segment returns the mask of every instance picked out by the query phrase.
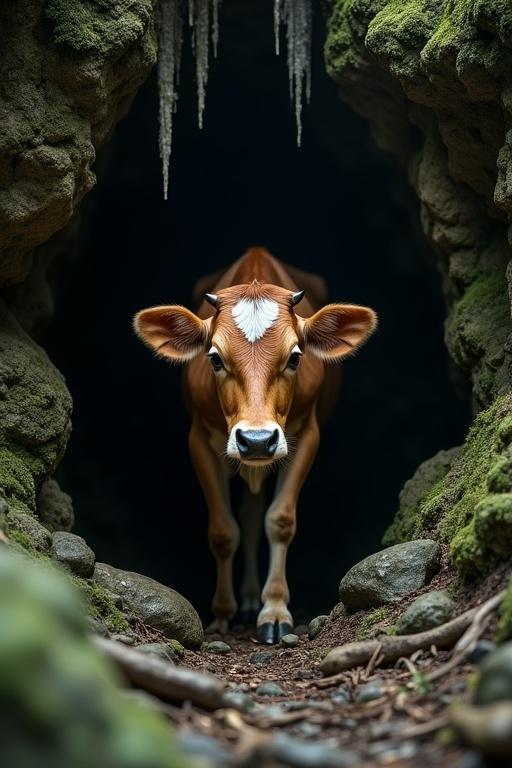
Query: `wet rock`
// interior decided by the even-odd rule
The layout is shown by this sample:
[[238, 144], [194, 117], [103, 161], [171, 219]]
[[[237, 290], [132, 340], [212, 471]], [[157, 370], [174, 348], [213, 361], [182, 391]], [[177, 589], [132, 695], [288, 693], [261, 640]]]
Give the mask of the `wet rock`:
[[441, 549], [437, 542], [425, 538], [395, 545], [371, 555], [353, 566], [340, 582], [339, 595], [342, 602], [350, 609], [365, 609], [399, 601], [403, 596], [424, 586], [440, 568]]
[[479, 664], [490, 654], [496, 650], [496, 643], [489, 640], [481, 639], [476, 644], [474, 648], [468, 657], [468, 662], [475, 664]]
[[425, 631], [441, 625], [449, 621], [453, 616], [454, 605], [452, 600], [446, 592], [440, 591], [433, 591], [420, 596], [416, 599], [399, 618], [396, 625], [396, 634], [400, 635], [413, 634]]
[[308, 626], [308, 636], [310, 640], [314, 639], [319, 633], [322, 628], [326, 623], [329, 617], [326, 615], [320, 615], [311, 620]]
[[258, 651], [249, 656], [249, 663], [258, 666], [265, 666], [271, 663], [274, 656], [274, 652], [264, 651]]
[[512, 757], [512, 701], [502, 701], [484, 706], [470, 706], [466, 705], [452, 708], [450, 712], [450, 721], [460, 737], [467, 743], [480, 750], [486, 755], [503, 759]]
[[19, 542], [24, 547], [31, 547], [38, 552], [45, 554], [49, 552], [52, 544], [52, 539], [51, 535], [48, 531], [33, 515], [20, 512], [16, 512], [9, 516], [7, 531], [9, 535], [15, 543]]
[[75, 575], [84, 578], [88, 578], [93, 575], [95, 562], [95, 556], [93, 551], [86, 543], [84, 539], [74, 534], [63, 531], [53, 533], [51, 553], [52, 559], [69, 570]]
[[156, 656], [168, 662], [175, 663], [177, 657], [171, 646], [165, 643], [143, 643], [145, 644], [138, 645], [136, 649], [140, 652]]
[[74, 515], [71, 497], [66, 493], [61, 490], [59, 485], [55, 479], [49, 479], [42, 484], [37, 497], [37, 515], [43, 525], [51, 532], [60, 531], [71, 531], [74, 523]]
[[381, 681], [376, 680], [365, 684], [360, 687], [355, 700], [358, 703], [364, 703], [381, 698], [384, 694]]
[[283, 636], [281, 641], [284, 646], [289, 647], [294, 647], [299, 643], [299, 639], [298, 635], [291, 633]]
[[334, 704], [345, 704], [350, 702], [350, 695], [346, 689], [341, 687], [331, 693], [331, 699]]
[[192, 606], [182, 595], [150, 578], [136, 573], [121, 570], [102, 563], [97, 563], [94, 572], [94, 580], [108, 590], [121, 596], [127, 608], [135, 614], [147, 624], [162, 632], [166, 637], [177, 640], [187, 648], [196, 648], [200, 646], [204, 638], [202, 625], [198, 615]]
[[260, 696], [271, 697], [277, 697], [286, 695], [283, 689], [278, 683], [269, 681], [265, 681], [258, 685], [255, 691], [256, 694]]
[[290, 737], [286, 734], [279, 734], [272, 739], [265, 749], [266, 756], [293, 768], [332, 768], [349, 768], [360, 764], [360, 757], [352, 751], [333, 747], [321, 742], [309, 743], [297, 738]]
[[477, 686], [475, 693], [475, 703], [481, 705], [489, 704], [503, 700], [512, 700], [512, 641], [504, 644], [488, 656], [483, 662], [480, 668], [480, 673]]
[[202, 644], [202, 650], [207, 652], [219, 654], [226, 654], [231, 652], [231, 646], [225, 642], [217, 640]]

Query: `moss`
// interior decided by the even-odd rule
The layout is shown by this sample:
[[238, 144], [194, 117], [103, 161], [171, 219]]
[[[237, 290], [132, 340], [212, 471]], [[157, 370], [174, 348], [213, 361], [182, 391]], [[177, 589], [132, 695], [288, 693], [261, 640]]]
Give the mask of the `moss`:
[[173, 639], [172, 639], [167, 642], [167, 643], [178, 657], [178, 658], [182, 658], [184, 656], [185, 650], [184, 646], [177, 640]]
[[116, 607], [112, 598], [101, 586], [92, 581], [72, 576], [72, 580], [85, 599], [89, 614], [95, 619], [103, 623], [111, 632], [120, 633], [125, 633], [129, 628], [127, 620], [121, 611]]
[[497, 642], [503, 642], [510, 639], [512, 635], [512, 576], [508, 583], [504, 600], [502, 602], [500, 608], [500, 618], [496, 638]]
[[366, 639], [371, 628], [376, 624], [386, 619], [388, 615], [388, 610], [384, 607], [376, 609], [364, 617], [359, 624], [358, 633], [358, 640], [362, 640]]
[[386, 531], [383, 537], [383, 544], [390, 546], [405, 541], [421, 537], [431, 525], [433, 515], [432, 506], [435, 510], [435, 501], [444, 489], [444, 480], [449, 468], [449, 464], [438, 469], [438, 477], [431, 488], [425, 490], [416, 507], [401, 507], [398, 512], [393, 522]]
[[32, 555], [36, 555], [36, 550], [29, 535], [24, 531], [16, 529], [9, 531], [9, 542], [16, 544], [24, 551]]
[[153, 0], [50, 0], [46, 9], [46, 15], [51, 23], [54, 42], [64, 45], [76, 53], [92, 53], [108, 56], [125, 47], [135, 43], [142, 38], [153, 19]]
[[16, 455], [16, 452], [0, 446], [0, 487], [3, 491], [3, 495], [10, 505], [21, 511], [30, 512], [35, 510], [35, 488], [33, 476], [27, 467], [27, 464]]

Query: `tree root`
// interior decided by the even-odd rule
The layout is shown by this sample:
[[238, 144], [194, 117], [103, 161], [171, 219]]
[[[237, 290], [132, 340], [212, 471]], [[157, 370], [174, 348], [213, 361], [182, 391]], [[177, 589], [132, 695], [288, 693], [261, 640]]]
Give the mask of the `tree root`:
[[[384, 636], [379, 639], [348, 643], [331, 650], [320, 664], [320, 669], [326, 676], [336, 676], [345, 671], [367, 663], [373, 669], [377, 664], [393, 662], [402, 657], [407, 657], [418, 650], [428, 650], [433, 644], [437, 648], [450, 648], [459, 640], [454, 657], [446, 664], [425, 677], [429, 680], [437, 679], [458, 664], [468, 656], [484, 629], [490, 612], [499, 605], [505, 594], [504, 590], [482, 605], [469, 610], [452, 620], [438, 627], [412, 635], [394, 636]], [[321, 688], [338, 681], [333, 678], [316, 682]]]
[[212, 675], [174, 666], [157, 657], [150, 656], [111, 640], [93, 635], [91, 639], [94, 645], [101, 654], [111, 659], [122, 671], [131, 684], [165, 701], [180, 703], [187, 701], [206, 710], [213, 710], [226, 706], [225, 700], [226, 686], [224, 682]]

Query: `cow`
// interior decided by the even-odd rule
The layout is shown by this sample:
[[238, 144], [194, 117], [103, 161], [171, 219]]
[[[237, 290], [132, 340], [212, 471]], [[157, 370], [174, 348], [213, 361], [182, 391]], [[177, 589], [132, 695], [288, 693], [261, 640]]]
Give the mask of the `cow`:
[[[203, 280], [204, 297], [196, 314], [181, 305], [158, 306], [142, 310], [135, 316], [134, 327], [139, 338], [161, 358], [185, 364], [184, 391], [191, 418], [188, 448], [209, 512], [208, 540], [217, 565], [217, 582], [212, 604], [214, 619], [211, 629], [224, 634], [237, 610], [232, 580], [232, 563], [241, 535], [231, 509], [229, 479], [237, 470], [246, 484], [239, 516], [245, 557], [245, 572], [241, 589], [243, 616], [257, 615], [257, 638], [261, 643], [275, 644], [293, 630], [286, 573], [287, 552], [296, 530], [296, 510], [299, 493], [311, 467], [319, 445], [319, 425], [332, 410], [340, 383], [339, 367], [328, 366], [354, 353], [375, 330], [377, 319], [374, 310], [353, 304], [326, 303], [325, 286], [321, 279], [281, 263], [263, 248], [253, 247], [226, 270]], [[270, 549], [268, 576], [260, 597], [257, 556], [264, 502], [263, 484], [271, 469], [277, 469], [275, 495], [266, 513], [264, 526]]]

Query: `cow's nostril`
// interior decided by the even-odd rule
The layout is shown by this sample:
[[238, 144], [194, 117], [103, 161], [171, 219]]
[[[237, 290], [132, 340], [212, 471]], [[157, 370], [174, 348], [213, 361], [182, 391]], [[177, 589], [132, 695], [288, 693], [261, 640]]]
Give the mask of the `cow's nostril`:
[[239, 451], [241, 455], [246, 455], [249, 451], [250, 446], [249, 441], [245, 438], [243, 433], [241, 429], [237, 429], [235, 434], [237, 446]]
[[279, 440], [279, 432], [276, 428], [267, 442], [267, 448], [270, 455], [274, 454], [277, 448]]

